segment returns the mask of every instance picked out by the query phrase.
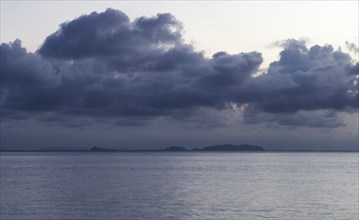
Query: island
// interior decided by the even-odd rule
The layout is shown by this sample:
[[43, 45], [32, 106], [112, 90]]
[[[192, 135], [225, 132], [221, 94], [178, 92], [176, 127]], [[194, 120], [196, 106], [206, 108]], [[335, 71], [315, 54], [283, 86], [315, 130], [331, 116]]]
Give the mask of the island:
[[225, 145], [218, 145], [208, 146], [198, 150], [201, 151], [263, 151], [265, 150], [261, 147], [252, 145], [245, 144], [239, 145], [227, 144], [223, 144]]
[[89, 150], [91, 151], [98, 152], [112, 152], [117, 150], [111, 149], [110, 149], [99, 147], [93, 147]]
[[99, 147], [93, 147], [88, 151], [95, 152], [187, 152], [191, 151], [202, 152], [221, 152], [221, 151], [225, 152], [246, 151], [263, 151], [265, 150], [261, 147], [253, 145], [243, 144], [239, 145], [227, 144], [220, 144], [222, 145], [218, 145], [208, 146], [200, 148], [196, 147], [191, 150], [187, 150], [185, 147], [172, 146], [162, 149], [152, 149], [121, 150], [111, 149]]

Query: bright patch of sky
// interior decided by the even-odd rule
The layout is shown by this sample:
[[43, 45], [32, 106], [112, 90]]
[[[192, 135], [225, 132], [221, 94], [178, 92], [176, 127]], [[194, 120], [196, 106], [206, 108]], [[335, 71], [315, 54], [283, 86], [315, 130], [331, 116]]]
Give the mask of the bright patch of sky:
[[263, 52], [264, 62], [262, 67], [264, 67], [277, 58], [280, 49], [273, 46], [274, 42], [291, 38], [300, 39], [305, 39], [309, 45], [317, 44], [321, 45], [332, 44], [335, 48], [340, 47], [345, 48], [346, 41], [358, 44], [358, 1], [132, 1], [119, 2], [115, 1], [1, 1], [1, 42], [10, 42], [18, 38], [22, 40], [22, 44], [30, 51], [35, 51], [42, 43], [47, 36], [57, 30], [59, 24], [73, 19], [83, 14], [88, 14], [94, 11], [102, 12], [107, 8], [119, 9], [125, 13], [132, 19], [142, 16], [153, 16], [159, 13], [171, 13], [184, 24], [184, 36], [187, 42], [194, 44], [198, 50], [204, 51], [208, 57], [219, 51], [226, 51], [230, 53], [257, 51]]

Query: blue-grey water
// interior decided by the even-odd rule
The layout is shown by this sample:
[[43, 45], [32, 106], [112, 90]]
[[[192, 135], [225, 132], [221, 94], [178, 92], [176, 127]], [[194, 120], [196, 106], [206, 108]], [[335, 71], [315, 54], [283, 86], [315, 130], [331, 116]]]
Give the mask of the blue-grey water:
[[358, 153], [205, 153], [199, 152], [169, 153], [34, 153], [0, 153], [0, 219], [146, 219], [287, 219], [358, 219], [358, 199], [359, 195], [358, 184]]

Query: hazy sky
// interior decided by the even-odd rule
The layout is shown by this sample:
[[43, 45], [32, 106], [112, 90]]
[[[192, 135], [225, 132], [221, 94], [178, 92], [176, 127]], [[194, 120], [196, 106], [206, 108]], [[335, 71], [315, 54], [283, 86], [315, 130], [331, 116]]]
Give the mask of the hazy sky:
[[358, 149], [358, 1], [299, 1], [295, 2], [245, 1], [201, 1], [143, 2], [89, 1], [1, 1], [1, 93], [1, 148], [84, 147], [98, 146], [116, 148], [153, 148], [177, 145], [192, 147], [222, 143], [255, 144], [272, 149]]
[[234, 53], [258, 50], [270, 59], [276, 58], [279, 50], [270, 46], [273, 42], [291, 38], [298, 39], [302, 38], [307, 40], [309, 45], [318, 44], [330, 44], [336, 47], [344, 46], [346, 41], [354, 42], [358, 41], [358, 1], [196, 1], [108, 1], [1, 1], [1, 42], [8, 42], [18, 38], [22, 40], [24, 46], [30, 51], [35, 51], [49, 34], [57, 30], [59, 24], [76, 18], [83, 14], [88, 14], [94, 11], [102, 12], [108, 8], [118, 9], [124, 12], [132, 19], [142, 16], [153, 16], [159, 13], [169, 12], [182, 22], [184, 27], [184, 37], [186, 41], [194, 43], [196, 49], [204, 51], [209, 55], [222, 50]]

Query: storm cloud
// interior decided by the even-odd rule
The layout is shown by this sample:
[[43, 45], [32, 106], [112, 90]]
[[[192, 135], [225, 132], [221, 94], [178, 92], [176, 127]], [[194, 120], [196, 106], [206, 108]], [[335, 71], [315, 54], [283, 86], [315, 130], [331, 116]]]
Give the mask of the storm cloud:
[[[43, 115], [48, 114], [60, 121], [75, 117], [102, 118], [111, 121], [117, 125], [140, 125], [156, 117], [165, 116], [187, 120], [199, 109], [227, 110], [231, 108], [237, 108], [244, 112], [244, 121], [248, 123], [261, 123], [264, 119], [282, 125], [293, 125], [317, 127], [336, 127], [344, 125], [337, 117], [336, 112], [343, 111], [358, 111], [358, 63], [352, 59], [350, 55], [334, 48], [330, 45], [307, 47], [304, 41], [289, 39], [278, 44], [284, 49], [280, 52], [280, 58], [263, 71], [259, 70], [263, 60], [261, 53], [255, 51], [235, 54], [219, 51], [209, 58], [202, 52], [196, 51], [192, 45], [186, 44], [182, 35], [184, 26], [170, 14], [158, 14], [153, 17], [141, 17], [132, 21], [121, 11], [109, 9], [101, 13], [94, 12], [62, 24], [56, 32], [48, 36], [37, 52], [31, 53], [22, 47], [20, 40], [1, 44], [1, 101], [2, 117], [6, 119], [21, 119], [34, 117], [47, 122]], [[309, 119], [312, 111], [319, 115], [316, 122]]]
[[266, 73], [258, 77], [248, 80], [239, 96], [239, 100], [246, 99], [252, 104], [263, 111], [272, 112], [295, 112], [301, 110], [310, 110], [327, 109], [344, 110], [348, 108], [358, 108], [358, 63], [354, 63], [351, 57], [347, 54], [340, 51], [335, 51], [331, 45], [319, 46], [317, 45], [307, 48], [304, 41], [288, 40], [282, 44], [284, 48], [280, 53], [280, 60], [271, 63]]

